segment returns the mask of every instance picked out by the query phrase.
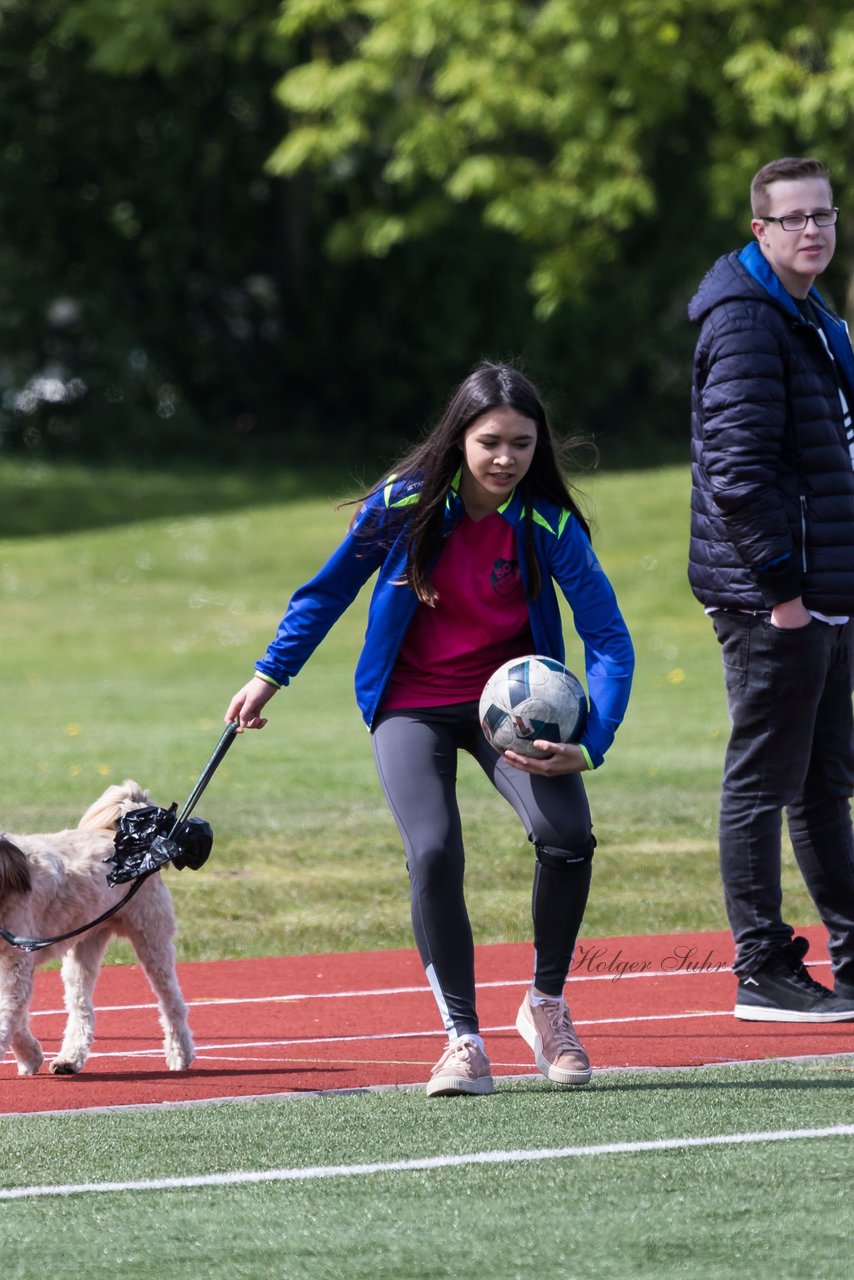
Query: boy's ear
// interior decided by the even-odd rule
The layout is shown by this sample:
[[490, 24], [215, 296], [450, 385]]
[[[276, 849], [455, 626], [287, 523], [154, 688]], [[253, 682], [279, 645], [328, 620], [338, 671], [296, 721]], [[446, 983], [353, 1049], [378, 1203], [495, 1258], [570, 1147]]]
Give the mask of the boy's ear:
[[756, 218], [751, 221], [751, 228], [756, 239], [762, 244], [766, 244], [766, 224], [762, 219]]

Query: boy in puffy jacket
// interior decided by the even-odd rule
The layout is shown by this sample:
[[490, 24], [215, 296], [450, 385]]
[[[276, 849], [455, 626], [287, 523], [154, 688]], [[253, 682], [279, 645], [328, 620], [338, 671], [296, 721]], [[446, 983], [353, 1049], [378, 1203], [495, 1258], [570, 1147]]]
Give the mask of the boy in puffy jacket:
[[[854, 596], [854, 356], [846, 327], [813, 286], [834, 255], [836, 214], [827, 169], [816, 159], [783, 158], [761, 168], [751, 184], [753, 242], [715, 262], [689, 306], [689, 317], [702, 328], [695, 353], [692, 395], [692, 508], [689, 578], [694, 593], [710, 615], [722, 652], [731, 731], [725, 759], [720, 815], [720, 863], [727, 911], [736, 946], [736, 1018], [782, 1022], [854, 1020], [854, 844], [849, 800], [854, 788], [854, 722], [851, 703]], [[803, 963], [808, 945], [782, 918], [781, 834], [783, 809], [798, 866], [828, 933], [834, 990], [814, 980]]]

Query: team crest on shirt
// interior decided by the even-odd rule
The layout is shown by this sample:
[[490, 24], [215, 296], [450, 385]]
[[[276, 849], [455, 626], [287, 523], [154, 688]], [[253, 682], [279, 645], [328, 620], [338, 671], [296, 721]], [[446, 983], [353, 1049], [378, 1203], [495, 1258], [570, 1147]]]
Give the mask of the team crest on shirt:
[[490, 573], [490, 581], [495, 592], [501, 596], [508, 596], [514, 591], [518, 584], [520, 579], [518, 562], [514, 560], [508, 560], [501, 558], [497, 558]]

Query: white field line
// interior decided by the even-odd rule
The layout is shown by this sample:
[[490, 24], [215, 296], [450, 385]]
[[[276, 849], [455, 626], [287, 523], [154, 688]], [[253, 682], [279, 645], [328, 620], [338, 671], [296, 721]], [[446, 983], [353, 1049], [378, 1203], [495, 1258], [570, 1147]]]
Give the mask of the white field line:
[[[356, 989], [337, 992], [304, 992], [280, 995], [267, 995], [259, 997], [204, 997], [186, 1002], [190, 1008], [285, 1003], [324, 1000], [340, 1000], [407, 995], [428, 995], [433, 1002], [432, 992], [427, 984], [399, 987]], [[713, 969], [681, 970], [661, 970], [635, 973], [570, 974], [569, 983], [606, 981], [614, 983], [642, 979], [707, 976], [711, 973], [732, 973], [728, 966]], [[95, 1008], [97, 1013], [138, 1011], [157, 1008], [153, 1002], [119, 1005], [100, 1005]], [[498, 980], [476, 983], [477, 990], [529, 986], [531, 978]], [[31, 1010], [30, 1018], [66, 1015], [64, 1008], [44, 1010]], [[807, 968], [829, 967], [829, 960], [812, 962]]]
[[854, 1124], [831, 1127], [723, 1134], [703, 1137], [687, 1137], [542, 1149], [475, 1152], [461, 1155], [445, 1155], [388, 1162], [231, 1172], [206, 1175], [160, 1178], [134, 1181], [47, 1185], [0, 1189], [0, 1202], [41, 1197], [119, 1193], [234, 1186], [281, 1182], [304, 1182], [335, 1178], [363, 1177], [377, 1174], [440, 1170], [476, 1165], [499, 1165], [724, 1146], [807, 1140], [854, 1136]]
[[[230, 1043], [196, 1045], [196, 1055], [207, 1054], [214, 1061], [220, 1053], [264, 1048], [279, 1049], [290, 1047], [334, 1045], [350, 1043], [385, 1042], [411, 1039], [446, 1038], [447, 1032], [442, 1029], [431, 1028], [426, 1030], [363, 1034], [346, 1036], [300, 1037], [285, 1039], [244, 1040]], [[731, 1009], [714, 1011], [699, 1011], [654, 1015], [641, 1015], [621, 1018], [573, 1019], [575, 1027], [608, 1026], [620, 1023], [636, 1023], [731, 1017]], [[95, 1052], [90, 1053], [89, 1061], [96, 1059], [117, 1059], [128, 1060], [162, 1056], [162, 1047], [158, 1046], [147, 1049]], [[481, 1027], [481, 1034], [485, 1036], [505, 1032], [516, 1032], [515, 1024]]]
[[[242, 1005], [288, 1003], [321, 1000], [340, 1000], [407, 995], [427, 995], [433, 1000], [431, 989], [425, 984], [421, 985], [381, 988], [355, 989], [337, 992], [306, 992], [256, 997], [203, 997], [187, 1002], [190, 1008]], [[708, 969], [688, 970], [659, 970], [637, 973], [570, 974], [569, 982], [571, 986], [579, 982], [621, 982], [642, 979], [708, 976], [709, 972], [730, 974], [731, 968], [723, 966], [712, 971]], [[475, 984], [478, 990], [529, 986], [530, 976], [525, 978], [488, 981]], [[137, 1011], [156, 1008], [154, 1002], [122, 1005], [97, 1005], [97, 1013]], [[65, 1015], [65, 1009], [31, 1010], [30, 1018]], [[829, 966], [829, 961], [818, 961], [808, 967]]]

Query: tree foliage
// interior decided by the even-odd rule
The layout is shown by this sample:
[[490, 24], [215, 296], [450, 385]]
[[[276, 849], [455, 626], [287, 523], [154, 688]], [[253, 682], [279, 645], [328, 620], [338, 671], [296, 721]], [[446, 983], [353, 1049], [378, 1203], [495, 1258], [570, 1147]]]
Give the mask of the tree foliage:
[[776, 154], [818, 153], [830, 164], [844, 220], [829, 290], [840, 306], [851, 274], [854, 229], [846, 209], [854, 104], [854, 14], [830, 0], [798, 6], [772, 0], [323, 0], [0, 0], [0, 446], [100, 456], [203, 452], [205, 457], [311, 457], [322, 431], [340, 452], [383, 453], [429, 420], [454, 382], [481, 356], [521, 359], [546, 390], [563, 425], [598, 435], [607, 456], [648, 455], [684, 433], [687, 368], [694, 337], [684, 319], [687, 298], [716, 254], [748, 238], [747, 188], [754, 169]]
[[727, 218], [742, 211], [748, 178], [765, 159], [788, 148], [819, 149], [844, 174], [850, 161], [854, 91], [854, 14], [818, 0], [809, 5], [809, 26], [800, 7], [772, 0], [745, 6], [741, 0], [552, 0], [534, 4], [507, 0], [421, 0], [297, 0], [283, 5], [280, 28], [287, 36], [311, 37], [315, 55], [283, 76], [277, 91], [292, 115], [291, 129], [270, 160], [274, 172], [292, 174], [308, 167], [346, 197], [346, 209], [329, 230], [329, 248], [334, 254], [383, 254], [406, 238], [433, 233], [456, 203], [473, 202], [486, 222], [533, 246], [532, 286], [542, 316], [589, 285], [600, 266], [619, 257], [625, 233], [683, 197], [683, 189], [655, 185], [655, 156], [675, 140], [703, 147], [698, 165], [686, 155], [685, 178], [705, 188], [713, 208]]
[[239, 26], [241, 5], [221, 3], [135, 6], [53, 0], [7, 1], [2, 13], [3, 76], [0, 80], [0, 108], [10, 139], [0, 157], [0, 321], [6, 364], [6, 437], [36, 447], [117, 453], [185, 450], [251, 426], [256, 404], [271, 404], [277, 392], [276, 365], [281, 319], [276, 284], [268, 268], [284, 234], [271, 216], [278, 186], [263, 173], [264, 157], [285, 122], [270, 93], [274, 72], [269, 62], [272, 9], [268, 5], [266, 41], [244, 39], [237, 53], [224, 37]]

